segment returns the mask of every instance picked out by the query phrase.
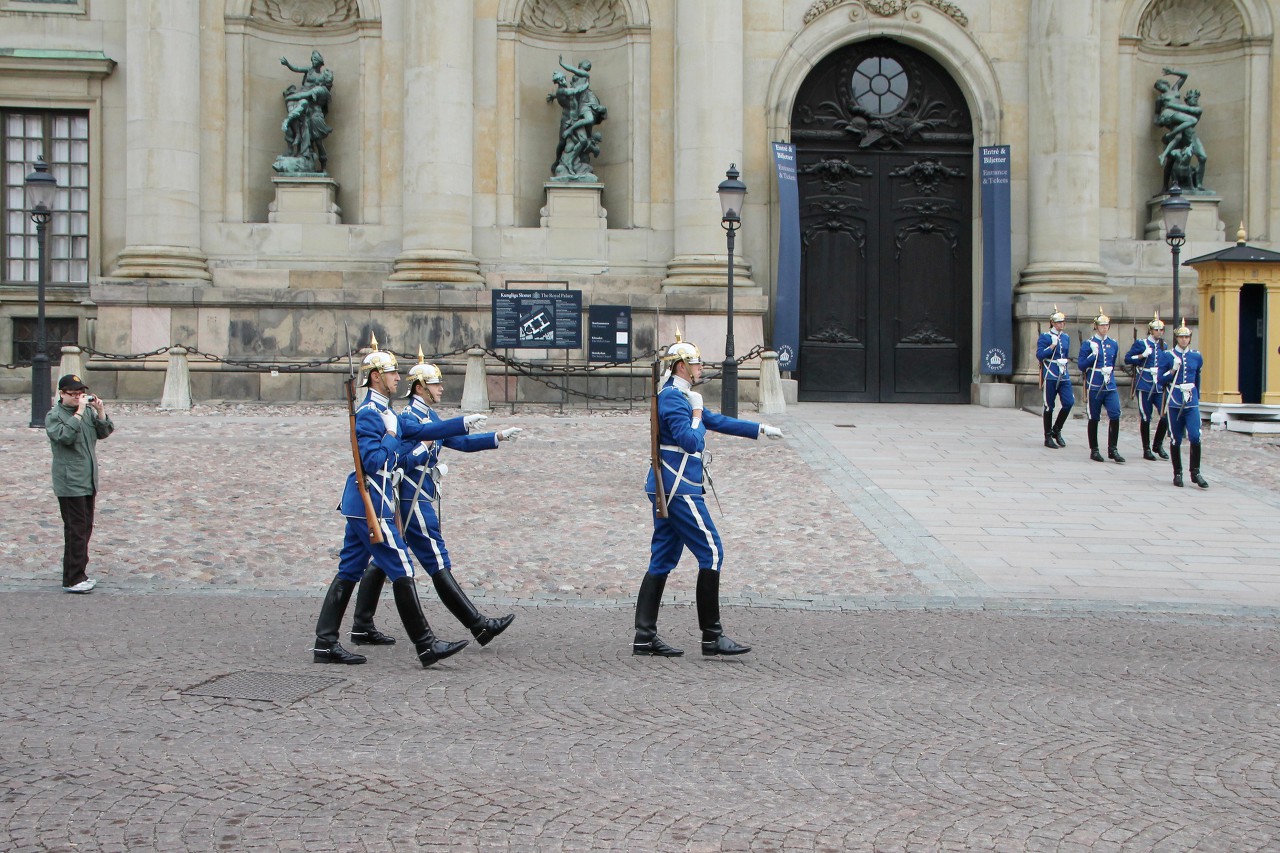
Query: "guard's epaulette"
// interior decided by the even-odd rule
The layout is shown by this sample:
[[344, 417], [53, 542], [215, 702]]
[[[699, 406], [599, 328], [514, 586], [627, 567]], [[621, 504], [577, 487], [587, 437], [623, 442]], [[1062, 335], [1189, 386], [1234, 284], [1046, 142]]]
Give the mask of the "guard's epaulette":
[[361, 411], [372, 408], [375, 411], [379, 411], [377, 407], [372, 400], [368, 400], [358, 408], [357, 411]]

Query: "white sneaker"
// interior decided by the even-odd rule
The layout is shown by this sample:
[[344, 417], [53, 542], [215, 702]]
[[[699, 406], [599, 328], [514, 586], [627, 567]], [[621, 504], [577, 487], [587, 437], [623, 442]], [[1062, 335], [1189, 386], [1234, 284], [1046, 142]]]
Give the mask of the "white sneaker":
[[96, 580], [87, 579], [70, 587], [63, 587], [63, 591], [70, 593], [84, 594], [92, 591], [96, 585]]

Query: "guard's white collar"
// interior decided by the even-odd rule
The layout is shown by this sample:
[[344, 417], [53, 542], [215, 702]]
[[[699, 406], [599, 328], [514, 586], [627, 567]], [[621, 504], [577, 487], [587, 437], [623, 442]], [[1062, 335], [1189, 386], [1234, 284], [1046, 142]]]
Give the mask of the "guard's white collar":
[[383, 406], [389, 406], [389, 401], [388, 397], [371, 388], [369, 392], [371, 400]]
[[691, 390], [691, 383], [685, 378], [678, 376], [673, 376], [673, 385], [678, 388], [682, 392], [687, 392]]

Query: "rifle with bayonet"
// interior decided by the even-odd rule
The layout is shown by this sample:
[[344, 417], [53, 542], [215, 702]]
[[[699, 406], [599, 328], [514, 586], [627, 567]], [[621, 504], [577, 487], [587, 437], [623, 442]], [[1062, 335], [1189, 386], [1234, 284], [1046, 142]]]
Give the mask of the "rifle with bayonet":
[[660, 429], [658, 401], [661, 377], [661, 359], [657, 358], [652, 365], [652, 374], [653, 394], [651, 404], [651, 461], [655, 482], [655, 507], [658, 517], [664, 519], [668, 517], [667, 502], [664, 483], [660, 445]]
[[349, 375], [343, 384], [349, 412], [349, 432], [354, 464], [356, 484], [364, 507], [366, 522], [369, 532], [369, 536], [371, 544], [381, 544], [384, 540], [381, 530], [380, 520], [374, 508], [367, 485], [357, 438], [355, 397], [356, 391], [356, 374], [348, 335], [347, 340], [349, 368]]

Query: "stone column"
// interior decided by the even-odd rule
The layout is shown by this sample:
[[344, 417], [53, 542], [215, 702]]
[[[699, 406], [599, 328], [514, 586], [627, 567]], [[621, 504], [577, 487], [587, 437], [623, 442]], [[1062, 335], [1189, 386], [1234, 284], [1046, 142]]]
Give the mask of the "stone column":
[[389, 280], [396, 282], [448, 282], [482, 284], [478, 260], [473, 253], [472, 225], [474, 153], [473, 110], [473, 37], [475, 9], [471, 0], [433, 0], [406, 4], [404, 79], [405, 114], [403, 140], [402, 249]]
[[201, 99], [200, 23], [199, 0], [128, 0], [126, 7], [126, 173], [125, 248], [117, 258], [113, 278], [211, 279], [201, 247], [201, 142], [200, 121]]
[[[676, 35], [674, 229], [674, 252], [662, 287], [726, 286], [727, 246], [716, 189], [731, 163], [743, 167], [744, 111], [744, 88], [743, 5], [740, 0], [676, 0]], [[750, 265], [735, 253], [735, 287], [756, 287], [750, 276]]]
[[1034, 45], [1028, 60], [1029, 194], [1029, 265], [1021, 272], [1020, 293], [1088, 294], [1110, 293], [1100, 261], [1100, 57], [1099, 0], [1032, 0], [1029, 18], [1029, 44]]

